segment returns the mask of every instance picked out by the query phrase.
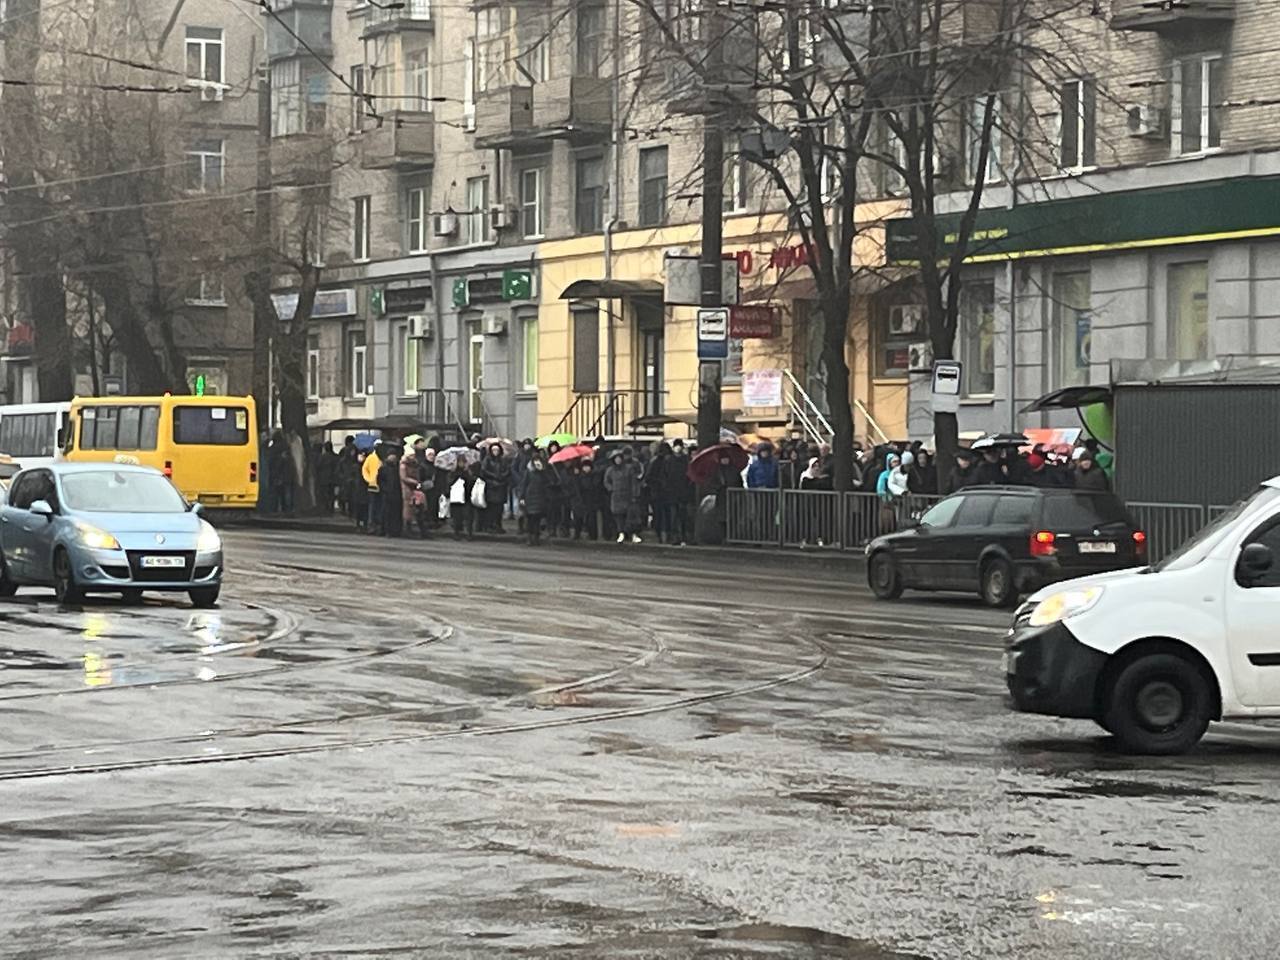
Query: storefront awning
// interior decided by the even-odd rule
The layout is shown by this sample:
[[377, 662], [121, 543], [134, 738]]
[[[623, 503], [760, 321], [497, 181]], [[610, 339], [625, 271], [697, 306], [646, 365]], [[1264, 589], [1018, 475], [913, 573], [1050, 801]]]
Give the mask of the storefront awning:
[[657, 280], [583, 279], [571, 283], [561, 294], [560, 299], [565, 300], [590, 299], [612, 299], [646, 297], [661, 297], [663, 293], [663, 284]]

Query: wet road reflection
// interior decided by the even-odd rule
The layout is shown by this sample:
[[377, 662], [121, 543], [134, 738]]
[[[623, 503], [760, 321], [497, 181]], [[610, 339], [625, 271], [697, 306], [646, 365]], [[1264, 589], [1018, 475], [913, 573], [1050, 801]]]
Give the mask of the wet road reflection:
[[406, 545], [395, 553], [357, 537], [323, 545], [273, 534], [230, 533], [235, 570], [220, 610], [199, 612], [173, 602], [58, 609], [38, 596], [0, 607], [0, 895], [6, 904], [0, 934], [34, 954], [113, 957], [246, 956], [648, 957], [1059, 958], [1269, 955], [1267, 926], [1239, 918], [1266, 908], [1264, 883], [1276, 856], [1269, 827], [1280, 790], [1271, 774], [1280, 742], [1275, 728], [1220, 724], [1193, 756], [1153, 761], [1120, 756], [1095, 726], [1007, 713], [997, 666], [1003, 617], [964, 600], [875, 604], [839, 570], [791, 565], [726, 570], [702, 565], [694, 552], [659, 564], [643, 551], [526, 552], [515, 546]]

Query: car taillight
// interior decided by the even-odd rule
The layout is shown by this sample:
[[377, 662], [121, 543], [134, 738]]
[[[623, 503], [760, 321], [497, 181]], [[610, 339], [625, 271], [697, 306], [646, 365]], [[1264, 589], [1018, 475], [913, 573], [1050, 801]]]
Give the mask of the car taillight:
[[163, 472], [166, 477], [172, 478], [173, 472], [172, 462], [165, 460], [163, 467]]
[[1144, 531], [1136, 530], [1132, 534], [1135, 552], [1139, 556], [1145, 556], [1147, 552], [1147, 537]]
[[258, 479], [258, 466], [256, 462], [249, 462], [249, 481], [252, 483], [256, 483]]
[[1040, 531], [1033, 534], [1030, 540], [1030, 550], [1031, 556], [1036, 557], [1053, 556], [1056, 552], [1055, 542], [1056, 538], [1054, 533], [1049, 531]]

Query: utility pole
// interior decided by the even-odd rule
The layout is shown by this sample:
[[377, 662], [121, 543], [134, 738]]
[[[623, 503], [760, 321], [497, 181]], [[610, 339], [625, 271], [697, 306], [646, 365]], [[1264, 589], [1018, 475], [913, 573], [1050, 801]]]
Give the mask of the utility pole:
[[272, 280], [272, 238], [273, 234], [271, 140], [271, 89], [269, 68], [264, 64], [259, 68], [257, 87], [258, 95], [256, 180], [253, 236], [255, 264], [246, 281], [256, 288], [252, 291], [254, 360], [252, 381], [256, 404], [264, 423], [274, 426], [273, 370], [273, 336], [278, 322], [270, 295]]
[[[722, 123], [724, 25], [720, 5], [714, 0], [704, 0], [702, 18], [702, 37], [707, 45], [704, 74], [703, 179], [701, 225], [700, 282], [700, 302], [703, 307], [723, 307], [722, 274], [722, 244], [724, 135]], [[697, 439], [699, 448], [705, 449], [719, 442], [722, 416], [722, 362], [718, 360], [699, 360]]]

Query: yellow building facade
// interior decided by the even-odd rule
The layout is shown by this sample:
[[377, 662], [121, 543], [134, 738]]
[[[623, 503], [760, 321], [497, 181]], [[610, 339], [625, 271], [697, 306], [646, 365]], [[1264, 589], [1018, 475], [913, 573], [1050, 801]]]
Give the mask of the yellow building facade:
[[[580, 434], [624, 434], [637, 418], [648, 417], [654, 432], [685, 437], [696, 419], [698, 382], [696, 306], [670, 305], [662, 302], [669, 255], [691, 259], [699, 252], [700, 228], [697, 223], [623, 231], [612, 236], [611, 269], [606, 269], [605, 239], [597, 235], [541, 243], [538, 324], [538, 433], [560, 429]], [[723, 249], [738, 277], [740, 303], [774, 308], [777, 336], [739, 341], [726, 365], [722, 405], [726, 425], [737, 431], [776, 435], [791, 417], [787, 406], [765, 407], [744, 405], [742, 375], [759, 370], [782, 370], [786, 396], [822, 393], [818, 362], [817, 297], [798, 234], [788, 228], [785, 216], [725, 217]], [[905, 380], [877, 380], [873, 371], [872, 292], [884, 283], [868, 274], [857, 279], [845, 341], [857, 437], [905, 436], [907, 387]], [[882, 222], [897, 206], [870, 203], [858, 211], [866, 225], [854, 246], [858, 268], [878, 268], [883, 260]]]

